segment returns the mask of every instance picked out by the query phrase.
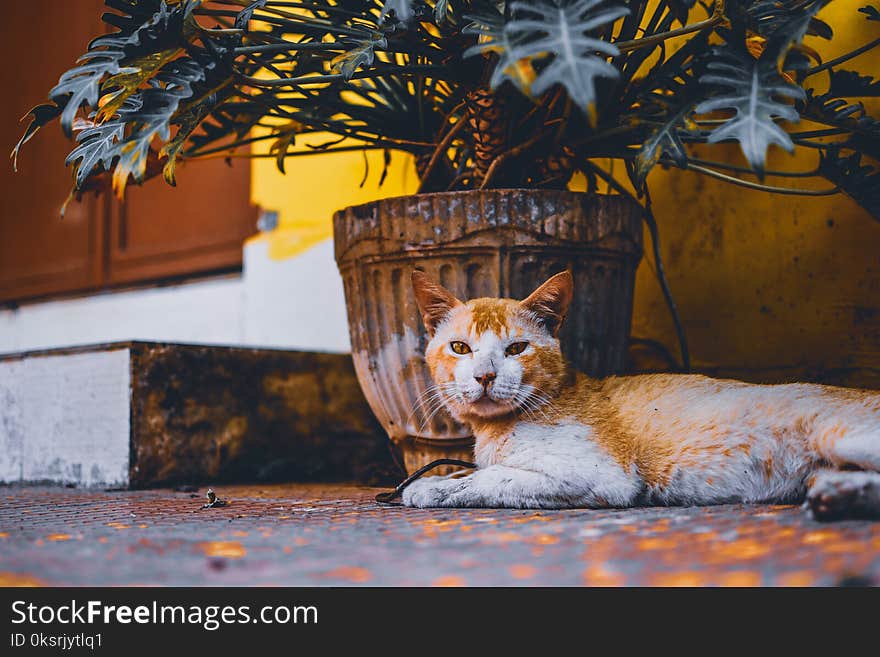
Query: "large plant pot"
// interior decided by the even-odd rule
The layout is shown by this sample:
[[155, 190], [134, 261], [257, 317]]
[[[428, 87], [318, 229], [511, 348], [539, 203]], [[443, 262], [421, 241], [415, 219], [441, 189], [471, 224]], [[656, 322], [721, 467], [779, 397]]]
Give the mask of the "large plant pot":
[[631, 318], [635, 272], [642, 253], [640, 207], [624, 197], [559, 191], [513, 189], [425, 194], [387, 199], [344, 209], [334, 215], [335, 257], [344, 281], [354, 365], [367, 401], [392, 440], [400, 446], [409, 472], [438, 457], [472, 458], [470, 430], [442, 411], [430, 419], [417, 401], [431, 383], [423, 353], [428, 340], [410, 285], [410, 272], [416, 267], [428, 272], [462, 299], [481, 297], [523, 298], [551, 275], [570, 268], [575, 280], [575, 297], [560, 336], [564, 353], [577, 368], [596, 377], [620, 372], [624, 365]]

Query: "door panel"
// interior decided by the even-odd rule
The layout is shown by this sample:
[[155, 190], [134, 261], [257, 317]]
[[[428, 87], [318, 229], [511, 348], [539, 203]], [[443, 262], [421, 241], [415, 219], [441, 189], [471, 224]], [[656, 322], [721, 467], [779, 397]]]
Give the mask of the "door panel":
[[[71, 175], [63, 163], [72, 146], [55, 123], [41, 130], [24, 148], [16, 175], [8, 164], [0, 162], [0, 303], [72, 292], [84, 292], [121, 284], [146, 283], [154, 280], [241, 268], [243, 240], [256, 231], [257, 210], [250, 203], [250, 166], [246, 159], [229, 166], [222, 160], [178, 164], [179, 187], [171, 188], [159, 177], [141, 187], [129, 184], [125, 201], [91, 195], [80, 203], [72, 202], [63, 221], [58, 213], [71, 187]], [[99, 20], [105, 9], [102, 0], [30, 0], [5, 7], [4, 20], [7, 26], [0, 42], [0, 61], [5, 62], [5, 99], [0, 105], [0, 144], [11, 150], [26, 125], [18, 121], [30, 107], [44, 101], [47, 92], [57, 81], [59, 74], [84, 52], [89, 41], [107, 27]]]
[[256, 232], [257, 211], [250, 203], [250, 169], [248, 160], [237, 161], [231, 167], [222, 160], [208, 160], [178, 165], [178, 187], [170, 187], [159, 177], [140, 187], [129, 185], [124, 203], [112, 199], [110, 240], [107, 279], [110, 284], [125, 283], [238, 267], [242, 264], [242, 240]]
[[[0, 161], [0, 301], [64, 291], [87, 289], [99, 285], [101, 230], [98, 203], [94, 197], [70, 205], [66, 217], [61, 220], [60, 209], [71, 187], [71, 178], [63, 162], [72, 147], [57, 125], [51, 125], [36, 135], [24, 148], [18, 163], [19, 172], [14, 174], [10, 160]], [[82, 11], [74, 11], [56, 0], [31, 0], [5, 5], [3, 38], [0, 42], [0, 61], [4, 62], [4, 98], [0, 105], [0, 144], [8, 154], [27, 124], [18, 120], [33, 106], [43, 101], [63, 68], [72, 65], [82, 53], [89, 39], [100, 33], [101, 0], [77, 0]]]

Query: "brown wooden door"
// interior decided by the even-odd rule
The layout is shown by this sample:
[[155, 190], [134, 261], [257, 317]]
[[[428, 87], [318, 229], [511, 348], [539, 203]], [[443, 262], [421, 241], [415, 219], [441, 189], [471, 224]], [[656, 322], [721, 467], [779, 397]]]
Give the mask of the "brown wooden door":
[[[98, 202], [94, 198], [71, 204], [65, 220], [60, 219], [59, 212], [71, 186], [71, 177], [63, 162], [71, 147], [58, 125], [50, 125], [29, 143], [19, 159], [19, 173], [13, 173], [11, 161], [4, 158], [0, 167], [0, 301], [95, 287], [100, 284], [100, 248], [102, 228]], [[4, 97], [0, 104], [0, 142], [5, 156], [19, 139], [25, 125], [18, 120], [33, 106], [42, 102], [64, 68], [73, 64], [89, 39], [99, 33], [102, 2], [98, 0], [79, 0], [74, 3], [60, 3], [55, 0], [31, 0], [4, 5], [4, 27], [0, 47], [0, 61], [4, 62]]]
[[[89, 196], [80, 203], [72, 202], [63, 220], [58, 213], [71, 187], [71, 175], [63, 161], [72, 147], [56, 124], [42, 130], [25, 147], [19, 161], [19, 173], [13, 174], [11, 165], [0, 165], [0, 303], [65, 293], [89, 291], [108, 287], [241, 268], [242, 240], [255, 232], [256, 210], [250, 203], [250, 168], [245, 160], [230, 167], [220, 159], [178, 166], [178, 188], [170, 188], [159, 177], [139, 187], [130, 184], [124, 203], [112, 198]], [[29, 108], [43, 100], [61, 72], [83, 53], [90, 39], [105, 29], [100, 17], [105, 8], [100, 0], [30, 0], [5, 7], [6, 28], [0, 44], [0, 61], [6, 62], [6, 95], [0, 106], [0, 137], [11, 151], [24, 126], [19, 120]]]
[[169, 187], [160, 177], [140, 187], [130, 185], [124, 202], [112, 201], [109, 254], [106, 273], [107, 281], [112, 284], [125, 283], [240, 267], [242, 259], [242, 241], [256, 231], [257, 212], [250, 204], [250, 174], [248, 160], [235, 161], [232, 168], [221, 159], [180, 164], [177, 168], [177, 187]]

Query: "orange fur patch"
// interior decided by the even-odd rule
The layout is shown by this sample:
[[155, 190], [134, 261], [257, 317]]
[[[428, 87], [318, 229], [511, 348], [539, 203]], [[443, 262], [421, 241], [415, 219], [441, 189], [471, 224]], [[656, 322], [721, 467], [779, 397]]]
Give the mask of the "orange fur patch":
[[512, 302], [510, 300], [484, 298], [472, 300], [466, 304], [471, 311], [471, 331], [473, 335], [479, 336], [489, 330], [499, 336], [505, 335], [508, 331], [508, 317], [511, 310], [510, 306]]

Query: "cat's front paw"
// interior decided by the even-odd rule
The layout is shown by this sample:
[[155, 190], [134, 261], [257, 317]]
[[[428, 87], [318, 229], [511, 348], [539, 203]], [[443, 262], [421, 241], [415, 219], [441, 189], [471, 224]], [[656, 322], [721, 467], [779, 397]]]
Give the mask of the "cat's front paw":
[[403, 504], [410, 507], [427, 508], [448, 506], [450, 495], [461, 488], [461, 484], [456, 480], [445, 479], [438, 477], [427, 477], [413, 482], [404, 490], [402, 497]]

